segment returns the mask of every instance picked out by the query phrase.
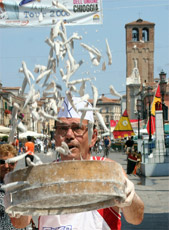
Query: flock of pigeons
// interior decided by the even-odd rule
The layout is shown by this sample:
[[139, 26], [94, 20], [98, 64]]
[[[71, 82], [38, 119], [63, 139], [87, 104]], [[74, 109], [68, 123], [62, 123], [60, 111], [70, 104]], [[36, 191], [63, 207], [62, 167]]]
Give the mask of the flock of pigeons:
[[[49, 47], [49, 53], [47, 65], [35, 65], [34, 73], [39, 75], [36, 78], [32, 72], [28, 68], [25, 62], [22, 60], [22, 65], [19, 70], [24, 76], [20, 96], [24, 96], [26, 87], [28, 87], [29, 91], [22, 109], [28, 106], [34, 121], [40, 121], [42, 122], [51, 119], [57, 120], [58, 108], [61, 108], [63, 102], [63, 98], [61, 95], [61, 87], [57, 83], [57, 78], [54, 76], [58, 68], [63, 84], [65, 85], [66, 89], [65, 95], [74, 109], [76, 110], [72, 97], [77, 93], [82, 100], [88, 100], [90, 95], [85, 92], [86, 84], [89, 81], [93, 95], [93, 111], [98, 121], [102, 126], [106, 133], [109, 131], [104, 122], [103, 118], [96, 105], [98, 98], [98, 91], [92, 82], [93, 78], [84, 78], [75, 80], [71, 80], [71, 78], [81, 66], [85, 62], [82, 60], [76, 61], [73, 55], [74, 51], [74, 44], [75, 40], [82, 40], [82, 36], [77, 33], [73, 33], [69, 38], [67, 35], [66, 27], [63, 20], [57, 22], [53, 21], [54, 26], [51, 29], [49, 38], [44, 41]], [[80, 43], [81, 46], [89, 55], [92, 65], [96, 66], [101, 65], [101, 70], [105, 71], [106, 67], [106, 63], [105, 61], [101, 64], [102, 56], [101, 52], [96, 47], [92, 46], [92, 47], [84, 43]], [[18, 116], [18, 112], [20, 109], [18, 104], [14, 102], [12, 113], [12, 121], [11, 119], [12, 128], [9, 137], [9, 143], [13, 142], [17, 127], [24, 132], [26, 128]], [[112, 65], [112, 56], [108, 42], [106, 38], [106, 50], [108, 61], [108, 65]], [[89, 121], [88, 129], [89, 144], [93, 133], [93, 123]], [[69, 154], [69, 150], [65, 144], [58, 149], [62, 154]], [[38, 103], [41, 97], [47, 98], [47, 102], [39, 110]], [[82, 114], [81, 119], [81, 123], [84, 118], [87, 111], [92, 109], [91, 108], [86, 107], [80, 110]], [[110, 93], [114, 96], [121, 97], [121, 95], [116, 91], [112, 85], [110, 87]], [[69, 11], [64, 6], [58, 3], [58, 1], [53, 1], [53, 6]], [[60, 63], [67, 63], [63, 68], [60, 67]], [[38, 20], [43, 20], [42, 15], [40, 15]], [[38, 90], [35, 89], [39, 86]], [[39, 158], [37, 162], [40, 162]]]

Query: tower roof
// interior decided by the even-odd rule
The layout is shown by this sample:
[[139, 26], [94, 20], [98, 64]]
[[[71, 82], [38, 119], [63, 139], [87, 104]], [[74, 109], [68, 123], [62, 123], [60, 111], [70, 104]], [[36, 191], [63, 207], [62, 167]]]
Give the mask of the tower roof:
[[145, 25], [143, 26], [147, 25], [151, 25], [153, 26], [156, 24], [151, 22], [145, 21], [144, 20], [140, 18], [135, 21], [125, 24], [125, 28], [126, 26], [135, 25]]

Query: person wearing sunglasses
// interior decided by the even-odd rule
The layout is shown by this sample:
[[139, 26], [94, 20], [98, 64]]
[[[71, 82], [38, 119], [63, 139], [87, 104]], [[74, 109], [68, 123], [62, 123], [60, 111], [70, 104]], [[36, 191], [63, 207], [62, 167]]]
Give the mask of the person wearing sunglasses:
[[[136, 193], [134, 188], [134, 184], [126, 177], [125, 183], [126, 185], [126, 199], [124, 203], [117, 205], [113, 207], [96, 210], [85, 212], [64, 215], [60, 215], [40, 216], [39, 221], [39, 230], [48, 229], [65, 229], [88, 230], [92, 230], [96, 229], [103, 230], [121, 230], [121, 210], [127, 222], [137, 225], [141, 223], [143, 219], [144, 211], [144, 205], [141, 199]], [[91, 138], [91, 123], [94, 124], [94, 119], [91, 104], [87, 101], [83, 101], [79, 98], [73, 97], [73, 105], [69, 103], [68, 99], [65, 98], [63, 105], [58, 114], [58, 119], [55, 126], [55, 138], [56, 146], [62, 146], [62, 143], [65, 142], [69, 149], [69, 154], [60, 154], [62, 161], [69, 160], [97, 160], [112, 161], [106, 158], [91, 155], [91, 150], [95, 143], [97, 139], [97, 133], [94, 128]], [[83, 120], [81, 122], [81, 117], [82, 113], [78, 112], [85, 108], [88, 108]]]
[[27, 216], [21, 216], [17, 218], [9, 217], [9, 215], [5, 212], [5, 208], [4, 203], [5, 191], [1, 188], [1, 184], [2, 186], [4, 182], [4, 178], [6, 174], [14, 170], [16, 166], [16, 163], [7, 163], [6, 160], [13, 157], [17, 156], [17, 151], [12, 145], [8, 144], [1, 144], [0, 147], [0, 229], [7, 230], [12, 230], [18, 228], [22, 229], [26, 227], [30, 222], [31, 217]]

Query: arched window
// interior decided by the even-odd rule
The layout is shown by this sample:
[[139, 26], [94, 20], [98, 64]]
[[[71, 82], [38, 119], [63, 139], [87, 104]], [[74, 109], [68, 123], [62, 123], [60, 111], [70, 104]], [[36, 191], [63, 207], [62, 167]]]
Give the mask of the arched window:
[[137, 28], [133, 28], [132, 33], [132, 41], [139, 41], [139, 32]]
[[142, 33], [142, 40], [146, 42], [149, 41], [149, 30], [147, 28], [143, 28]]

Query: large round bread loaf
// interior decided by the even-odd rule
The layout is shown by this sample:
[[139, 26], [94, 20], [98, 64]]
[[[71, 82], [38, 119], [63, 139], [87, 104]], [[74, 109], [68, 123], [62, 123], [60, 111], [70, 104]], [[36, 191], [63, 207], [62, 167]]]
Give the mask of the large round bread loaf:
[[45, 215], [62, 214], [79, 212], [92, 210], [109, 207], [114, 205], [116, 201], [123, 202], [125, 198], [124, 187], [124, 174], [121, 165], [115, 162], [101, 161], [65, 161], [61, 162], [51, 163], [28, 167], [9, 173], [5, 177], [5, 184], [20, 181], [26, 181], [30, 184], [26, 187], [22, 186], [11, 192], [6, 195], [6, 210], [9, 214], [13, 212], [27, 215]]

